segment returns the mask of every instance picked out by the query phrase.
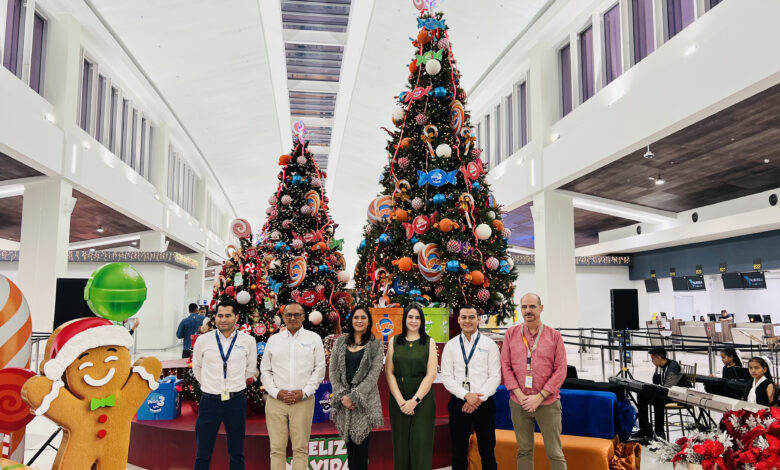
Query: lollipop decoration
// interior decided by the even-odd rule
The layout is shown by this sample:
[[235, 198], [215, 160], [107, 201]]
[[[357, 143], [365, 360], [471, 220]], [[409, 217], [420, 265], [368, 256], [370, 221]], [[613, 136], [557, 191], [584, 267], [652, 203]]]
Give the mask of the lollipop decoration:
[[303, 143], [305, 139], [305, 135], [307, 130], [305, 124], [300, 120], [293, 123], [293, 130], [296, 137], [299, 143]]
[[288, 274], [289, 278], [288, 287], [294, 288], [299, 286], [303, 281], [306, 275], [307, 263], [305, 257], [299, 256], [293, 259], [288, 265]]
[[438, 128], [433, 125], [429, 124], [424, 127], [423, 135], [424, 134], [421, 138], [425, 143], [430, 153], [432, 158], [436, 158], [436, 154], [432, 145], [433, 139], [438, 136]]
[[454, 100], [451, 105], [451, 109], [450, 122], [452, 130], [454, 135], [459, 135], [463, 127], [465, 120], [465, 111], [463, 106], [461, 102], [457, 100]]
[[369, 206], [367, 212], [368, 218], [371, 223], [376, 224], [384, 220], [389, 220], [392, 214], [392, 208], [393, 204], [391, 196], [381, 196], [374, 199]]
[[476, 142], [476, 138], [473, 134], [473, 130], [468, 127], [463, 127], [460, 132], [460, 135], [464, 140], [466, 146], [465, 149], [465, 155], [468, 155], [470, 149]]
[[321, 202], [320, 196], [318, 192], [314, 190], [311, 190], [306, 193], [304, 197], [306, 201], [306, 205], [311, 208], [311, 213], [316, 214], [319, 210]]
[[240, 218], [236, 218], [231, 222], [233, 234], [240, 239], [245, 238], [250, 238], [252, 233], [250, 223], [245, 219]]
[[36, 374], [32, 371], [27, 369], [12, 367], [0, 369], [0, 434], [8, 434], [21, 429], [36, 416], [30, 412], [30, 406], [22, 400], [21, 393], [22, 387], [27, 380]]
[[439, 282], [443, 276], [441, 262], [441, 254], [438, 245], [432, 243], [430, 244], [426, 244], [418, 254], [418, 267], [423, 277], [430, 282]]
[[93, 273], [87, 283], [84, 290], [84, 298], [92, 311], [97, 315], [112, 321], [123, 321], [135, 315], [146, 300], [147, 290], [143, 277], [129, 263], [108, 263]]

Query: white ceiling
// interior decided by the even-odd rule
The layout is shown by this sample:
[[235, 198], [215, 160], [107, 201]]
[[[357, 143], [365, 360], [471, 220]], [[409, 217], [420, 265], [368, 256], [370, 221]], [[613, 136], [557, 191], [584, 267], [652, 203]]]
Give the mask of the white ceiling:
[[[269, 21], [282, 23], [278, 0], [233, 0], [226, 2], [207, 0], [92, 0], [93, 4], [168, 101], [207, 158], [239, 215], [250, 220], [255, 228], [264, 221], [268, 197], [276, 187], [277, 159], [290, 141], [289, 129], [281, 129], [289, 119], [289, 104], [276, 97], [286, 97], [288, 83], [278, 80], [283, 52], [276, 50], [283, 42], [281, 24], [269, 25]], [[355, 251], [365, 220], [365, 208], [379, 190], [378, 179], [386, 158], [384, 149], [387, 136], [379, 127], [391, 126], [390, 115], [395, 105], [395, 97], [405, 86], [408, 73], [406, 66], [415, 53], [408, 39], [417, 35], [416, 12], [411, 0], [353, 0], [334, 122], [329, 161], [328, 188], [333, 217], [340, 226], [336, 236], [346, 239], [345, 254], [350, 265], [356, 260]], [[450, 29], [449, 33], [466, 91], [470, 88], [549, 0], [483, 0], [445, 0], [440, 2]]]

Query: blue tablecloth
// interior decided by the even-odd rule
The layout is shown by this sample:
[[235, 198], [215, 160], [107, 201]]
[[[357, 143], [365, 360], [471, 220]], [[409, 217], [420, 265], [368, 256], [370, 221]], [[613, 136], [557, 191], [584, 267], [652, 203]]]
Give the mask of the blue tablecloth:
[[[590, 437], [613, 439], [617, 433], [615, 425], [615, 419], [618, 402], [614, 394], [607, 392], [572, 390], [561, 389], [561, 397], [563, 434]], [[513, 429], [509, 407], [509, 393], [504, 386], [499, 386], [494, 398], [496, 407], [496, 429]]]

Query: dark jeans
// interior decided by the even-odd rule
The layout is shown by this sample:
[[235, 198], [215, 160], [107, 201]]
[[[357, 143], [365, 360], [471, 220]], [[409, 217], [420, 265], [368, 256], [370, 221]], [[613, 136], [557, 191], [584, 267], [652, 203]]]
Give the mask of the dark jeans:
[[245, 463], [243, 449], [246, 421], [246, 393], [241, 393], [226, 401], [221, 401], [220, 397], [203, 394], [199, 403], [199, 411], [196, 423], [196, 434], [197, 452], [194, 470], [208, 470], [220, 424], [224, 422], [228, 452], [230, 457], [229, 470], [245, 470]]
[[473, 413], [469, 414], [461, 411], [465, 402], [451, 395], [449, 406], [450, 421], [449, 425], [452, 445], [452, 470], [466, 470], [468, 466], [468, 457], [469, 441], [472, 425], [476, 433], [477, 442], [483, 470], [497, 470], [497, 465], [494, 452], [496, 443], [495, 434], [495, 419], [496, 413], [495, 404], [492, 397], [483, 402]]
[[359, 444], [355, 444], [349, 437], [346, 442], [348, 459], [348, 466], [350, 470], [368, 470], [369, 440], [370, 434]]
[[649, 413], [648, 406], [652, 405], [654, 409], [654, 420], [655, 434], [661, 437], [665, 437], [664, 418], [664, 405], [672, 402], [668, 398], [661, 395], [657, 395], [652, 392], [641, 392], [637, 394], [638, 402], [638, 416], [640, 431], [646, 435], [650, 435], [652, 431], [651, 425], [649, 421]]
[[190, 358], [192, 353], [192, 350], [188, 349], [183, 349], [182, 354], [182, 358]]

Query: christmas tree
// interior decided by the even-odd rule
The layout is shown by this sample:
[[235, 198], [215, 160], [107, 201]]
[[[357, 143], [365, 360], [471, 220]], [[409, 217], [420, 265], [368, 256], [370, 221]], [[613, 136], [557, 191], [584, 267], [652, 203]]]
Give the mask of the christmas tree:
[[367, 303], [384, 305], [405, 304], [413, 300], [452, 305], [471, 303], [483, 312], [504, 319], [510, 317], [514, 308], [512, 300], [516, 275], [511, 257], [506, 253], [509, 230], [503, 227], [500, 207], [493, 201], [470, 120], [465, 108], [466, 94], [459, 84], [460, 76], [447, 33], [448, 28], [441, 12], [434, 13], [420, 1], [421, 14], [417, 21], [419, 33], [412, 43], [414, 48], [407, 88], [397, 97], [399, 106], [392, 114], [395, 131], [387, 131], [390, 136], [387, 146], [388, 161], [380, 180], [384, 190], [368, 207], [368, 220], [359, 249], [360, 256], [355, 275], [356, 291]]
[[259, 246], [267, 263], [269, 287], [275, 294], [278, 305], [283, 306], [291, 302], [296, 302], [304, 306], [306, 317], [303, 328], [316, 332], [323, 338], [334, 333], [340, 333], [341, 320], [348, 314], [352, 297], [343, 289], [350, 276], [345, 270], [345, 257], [339, 252], [343, 241], [334, 239], [335, 222], [329, 217], [328, 200], [324, 193], [324, 174], [308, 148], [303, 124], [299, 122], [295, 126], [296, 142], [290, 154], [281, 155], [279, 162], [282, 168], [278, 175], [279, 184], [277, 190], [269, 199], [270, 206], [266, 212], [268, 218], [262, 231], [264, 239]]
[[[217, 280], [214, 285], [208, 326], [210, 330], [215, 330], [214, 315], [218, 304], [227, 300], [233, 300], [238, 304], [237, 323], [239, 330], [255, 338], [259, 363], [269, 336], [279, 329], [278, 318], [273, 318], [275, 294], [267, 289], [266, 270], [253, 243], [251, 228], [245, 219], [235, 219], [232, 224], [233, 232], [239, 240], [239, 248], [229, 245], [226, 249], [227, 259], [223, 264]], [[182, 389], [184, 399], [200, 399], [200, 386], [189, 369], [183, 380]], [[260, 382], [256, 382], [247, 388], [248, 398], [258, 406], [262, 406]]]

